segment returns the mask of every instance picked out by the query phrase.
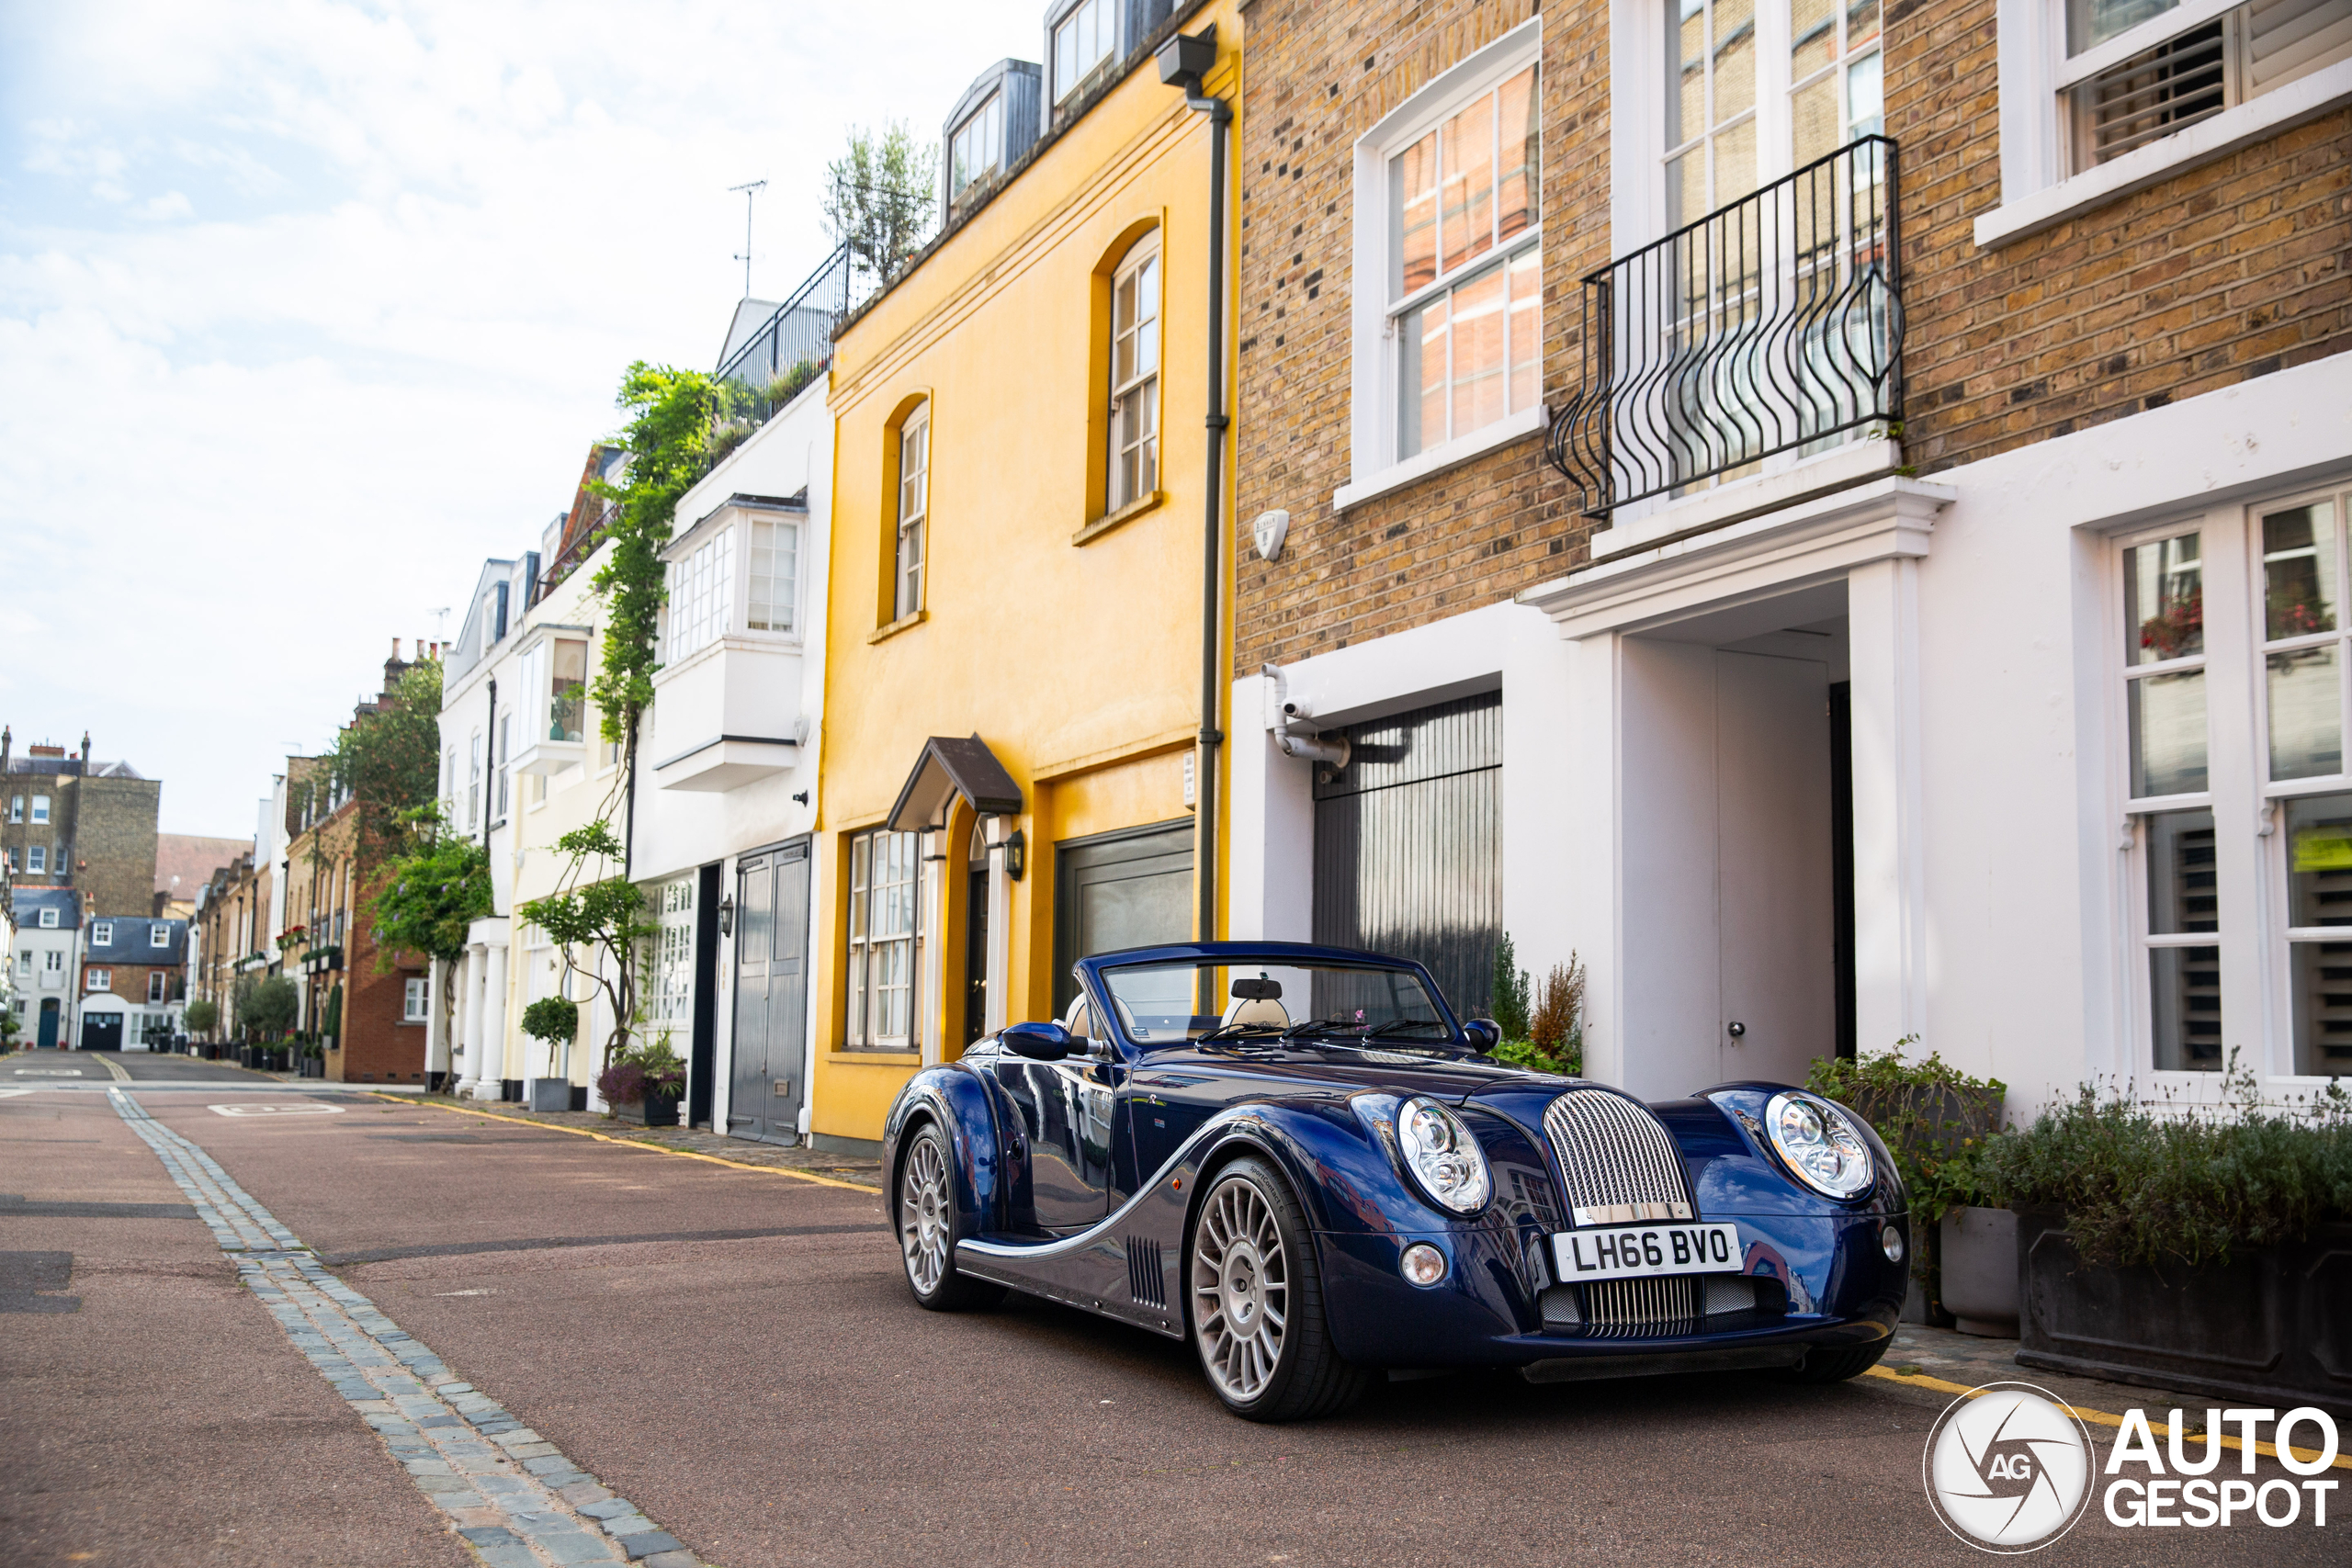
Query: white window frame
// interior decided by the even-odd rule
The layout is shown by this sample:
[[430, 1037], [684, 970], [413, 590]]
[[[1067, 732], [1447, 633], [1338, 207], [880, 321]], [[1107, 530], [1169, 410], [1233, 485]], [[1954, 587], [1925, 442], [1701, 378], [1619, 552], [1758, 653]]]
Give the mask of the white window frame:
[[[2230, 1046], [2267, 1091], [2308, 1090], [2328, 1080], [2295, 1070], [2290, 943], [2336, 928], [2291, 929], [2285, 802], [2299, 796], [2352, 793], [2352, 718], [2346, 718], [2345, 771], [2328, 775], [2270, 782], [2262, 517], [2307, 502], [2330, 500], [2352, 508], [2352, 472], [2198, 513], [2191, 510], [2108, 537], [2102, 572], [2104, 671], [2109, 732], [2113, 738], [2109, 795], [2123, 829], [2117, 860], [2122, 956], [2116, 998], [2127, 1055], [2118, 1068], [2149, 1088], [2199, 1100], [2218, 1098], [2222, 1075], [2218, 1070], [2154, 1067], [2151, 978], [2145, 955], [2149, 945], [2216, 945], [2220, 959], [2224, 1066]], [[2130, 741], [2120, 674], [2128, 631], [2123, 614], [2123, 552], [2133, 546], [2193, 531], [2199, 533], [2204, 599], [2208, 788], [2200, 793], [2136, 800], [2130, 797]], [[2156, 810], [2202, 807], [2214, 815], [2218, 931], [2176, 937], [2150, 936], [2147, 815]], [[2352, 710], [2352, 671], [2338, 671], [2346, 686], [2339, 712]], [[2338, 601], [2338, 625], [2352, 625], [2352, 604]], [[2193, 663], [2194, 660], [2137, 667], [2159, 671]], [[2340, 564], [2338, 581], [2352, 581], [2352, 560]]]
[[[1049, 30], [1047, 62], [1053, 73], [1052, 101], [1057, 112], [1102, 71], [1121, 58], [1125, 0], [1080, 0], [1054, 21]], [[1097, 30], [1102, 44], [1098, 52], [1082, 62], [1076, 57], [1080, 29], [1090, 22]], [[1070, 58], [1066, 62], [1062, 46], [1066, 37], [1072, 40]]]
[[162, 1005], [167, 1001], [167, 982], [165, 973], [159, 969], [150, 970], [147, 1001], [150, 1005]]
[[1974, 240], [1980, 249], [2002, 246], [2352, 103], [2352, 60], [2337, 62], [2272, 92], [2245, 100], [2211, 118], [2088, 169], [2068, 173], [2068, 133], [2060, 95], [2070, 83], [2119, 62], [2170, 36], [2224, 15], [2245, 0], [2190, 0], [2069, 60], [2065, 53], [2066, 0], [1996, 0], [1996, 18], [2001, 203], [1975, 219]]
[[658, 930], [648, 942], [645, 993], [648, 1038], [657, 1037], [665, 1028], [672, 1032], [673, 1046], [692, 1040], [694, 997], [696, 876], [688, 874], [649, 888], [649, 902]]
[[[1387, 284], [1394, 220], [1389, 210], [1389, 162], [1416, 140], [1542, 56], [1543, 19], [1539, 14], [1444, 72], [1357, 139], [1353, 151], [1353, 276], [1377, 284], [1351, 290], [1351, 477], [1333, 494], [1333, 506], [1340, 511], [1469, 460], [1482, 453], [1544, 429], [1546, 422], [1540, 367], [1535, 404], [1479, 429], [1400, 459], [1398, 456], [1398, 398], [1396, 321], [1421, 294], [1392, 303]], [[1480, 258], [1480, 265], [1509, 265], [1503, 258], [1531, 245], [1541, 252], [1544, 224], [1540, 220]], [[1542, 91], [1538, 88], [1536, 113], [1542, 122]], [[1449, 287], [1441, 279], [1430, 291]]]
[[469, 732], [468, 791], [466, 828], [469, 833], [478, 830], [481, 824], [483, 774], [482, 733], [479, 728]]
[[111, 991], [111, 968], [97, 967], [85, 969], [85, 994], [103, 993]]
[[35, 824], [45, 824], [51, 821], [51, 797], [45, 795], [34, 795], [32, 799], [31, 821]]
[[[893, 622], [908, 618], [924, 608], [927, 599], [929, 555], [928, 534], [933, 464], [932, 404], [927, 399], [901, 424], [896, 433], [898, 450], [893, 566]], [[910, 450], [919, 451], [921, 462], [910, 479], [908, 468]]]
[[150, 926], [150, 946], [153, 949], [164, 949], [170, 946], [171, 932], [169, 927], [158, 924]]
[[29, 874], [46, 874], [48, 871], [48, 846], [40, 844], [27, 845], [27, 869]]
[[493, 823], [503, 822], [508, 818], [511, 792], [512, 754], [515, 713], [511, 705], [499, 715], [498, 727], [493, 743], [497, 753], [495, 761], [495, 809], [492, 818]]
[[[754, 513], [746, 518], [743, 580], [744, 608], [741, 625], [749, 636], [798, 638], [801, 621], [798, 599], [805, 534], [799, 515], [788, 513]], [[764, 579], [771, 586], [763, 604], [755, 592], [753, 584]], [[757, 571], [763, 549], [768, 554], [767, 572]], [[762, 544], [762, 530], [768, 531], [769, 543]]]
[[[846, 905], [849, 915], [847, 982], [844, 987], [844, 1046], [846, 1050], [914, 1053], [922, 1050], [923, 997], [921, 984], [923, 937], [922, 916], [923, 874], [921, 833], [894, 834], [881, 827], [851, 835]], [[871, 850], [885, 838], [903, 840], [905, 877], [882, 886], [903, 890], [904, 928], [884, 931], [879, 923], [883, 919], [871, 874]], [[887, 1033], [876, 1027], [876, 956], [885, 945], [903, 945], [903, 985], [888, 988], [905, 990], [906, 1029]]]
[[40, 929], [59, 929], [60, 925], [59, 911], [53, 908], [44, 908], [40, 910], [39, 925]]
[[8, 818], [9, 823], [21, 823], [24, 818], [26, 800], [22, 795], [11, 797]]
[[401, 1024], [418, 1024], [429, 1021], [429, 981], [422, 976], [404, 976]]
[[[1161, 451], [1160, 399], [1165, 346], [1161, 318], [1166, 279], [1158, 230], [1137, 241], [1117, 265], [1112, 279], [1108, 397], [1109, 404], [1105, 512], [1116, 512], [1151, 496], [1159, 491]], [[1149, 361], [1122, 378], [1120, 354], [1122, 344], [1130, 340], [1149, 344]], [[1119, 313], [1120, 291], [1137, 279], [1136, 318], [1123, 327]], [[1140, 451], [1139, 462], [1148, 469], [1132, 488], [1124, 483], [1124, 460], [1130, 450]], [[1147, 426], [1131, 441], [1125, 422], [1132, 409]], [[1150, 298], [1147, 308], [1142, 297], [1148, 288]]]
[[[991, 92], [978, 109], [957, 126], [949, 139], [948, 160], [949, 203], [953, 204], [968, 189], [998, 172], [1003, 164], [1006, 96], [1002, 87]], [[973, 160], [968, 168], [964, 161], [967, 152]]]
[[93, 922], [91, 939], [92, 945], [100, 947], [112, 946], [114, 940], [114, 922], [108, 919]]
[[669, 590], [664, 664], [674, 667], [729, 635], [736, 624], [733, 526], [721, 525], [685, 553], [669, 561]]

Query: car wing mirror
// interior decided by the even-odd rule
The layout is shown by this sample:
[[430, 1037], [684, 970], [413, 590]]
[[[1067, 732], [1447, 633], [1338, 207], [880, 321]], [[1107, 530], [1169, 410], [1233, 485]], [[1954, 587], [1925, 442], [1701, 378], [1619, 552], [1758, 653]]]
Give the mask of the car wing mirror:
[[1464, 1033], [1480, 1054], [1490, 1054], [1494, 1048], [1501, 1043], [1501, 1031], [1498, 1024], [1493, 1021], [1485, 1019], [1473, 1019], [1464, 1025]]
[[1031, 1022], [1011, 1024], [1001, 1032], [999, 1038], [1004, 1048], [1028, 1059], [1049, 1062], [1066, 1059], [1080, 1048], [1077, 1040], [1059, 1022]]

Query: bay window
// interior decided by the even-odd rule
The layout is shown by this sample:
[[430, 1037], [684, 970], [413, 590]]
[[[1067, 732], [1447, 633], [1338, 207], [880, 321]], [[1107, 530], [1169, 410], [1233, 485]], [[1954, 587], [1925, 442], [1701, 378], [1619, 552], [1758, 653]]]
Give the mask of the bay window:
[[672, 561], [669, 570], [669, 642], [664, 662], [674, 665], [725, 634], [732, 607], [732, 528], [723, 526], [684, 558]]
[[758, 518], [750, 523], [748, 574], [749, 583], [747, 626], [749, 630], [785, 633], [796, 632], [799, 527], [796, 522]]
[[919, 946], [920, 835], [877, 829], [855, 835], [850, 844], [849, 897], [849, 954], [844, 1041], [847, 1048], [912, 1052], [920, 1047], [915, 980]]

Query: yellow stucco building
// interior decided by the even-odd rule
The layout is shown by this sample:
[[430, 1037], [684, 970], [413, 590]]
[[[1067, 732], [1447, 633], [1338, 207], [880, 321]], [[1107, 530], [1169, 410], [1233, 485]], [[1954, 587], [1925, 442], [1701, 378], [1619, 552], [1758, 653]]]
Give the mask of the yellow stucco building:
[[[951, 1059], [987, 1028], [1063, 1013], [1078, 953], [1194, 935], [1201, 928], [1204, 804], [1214, 826], [1218, 747], [1202, 739], [1204, 674], [1225, 690], [1227, 628], [1213, 618], [1204, 672], [1204, 550], [1231, 529], [1208, 443], [1210, 414], [1230, 407], [1233, 209], [1229, 150], [1222, 213], [1213, 211], [1212, 145], [1238, 95], [1240, 19], [1235, 4], [1178, 5], [1144, 37], [1058, 33], [1043, 71], [1009, 62], [983, 77], [950, 121], [943, 235], [839, 334], [829, 396], [837, 435], [822, 761], [810, 943], [816, 1040], [810, 1127], [820, 1143], [844, 1148], [877, 1139], [890, 1100], [919, 1063]], [[1211, 399], [1212, 228], [1223, 226], [1220, 387]], [[1160, 55], [1198, 72], [1197, 96], [1164, 80]], [[1215, 606], [1229, 602], [1219, 557]]]

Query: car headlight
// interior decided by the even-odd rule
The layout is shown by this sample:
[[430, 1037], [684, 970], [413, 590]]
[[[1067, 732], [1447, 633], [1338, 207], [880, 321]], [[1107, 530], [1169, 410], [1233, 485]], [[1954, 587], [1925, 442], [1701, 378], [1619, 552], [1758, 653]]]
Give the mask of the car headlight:
[[1804, 1183], [1824, 1195], [1843, 1200], [1857, 1198], [1871, 1187], [1876, 1175], [1868, 1143], [1845, 1111], [1829, 1102], [1809, 1096], [1784, 1092], [1771, 1097], [1763, 1122], [1775, 1150]]
[[1417, 1098], [1406, 1101], [1398, 1111], [1396, 1125], [1397, 1146], [1407, 1168], [1429, 1197], [1441, 1207], [1464, 1215], [1474, 1213], [1487, 1202], [1493, 1184], [1482, 1149], [1469, 1128], [1449, 1107], [1430, 1099]]

